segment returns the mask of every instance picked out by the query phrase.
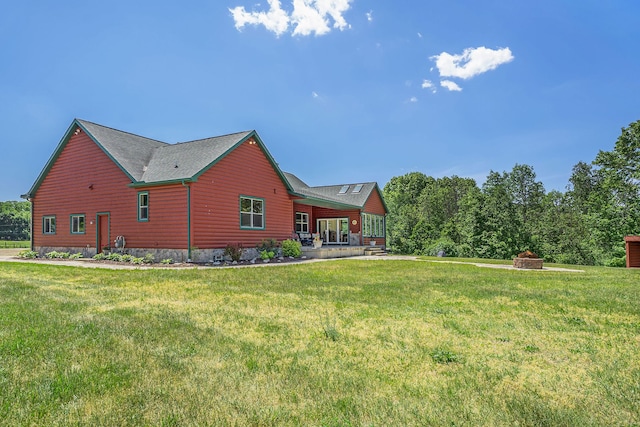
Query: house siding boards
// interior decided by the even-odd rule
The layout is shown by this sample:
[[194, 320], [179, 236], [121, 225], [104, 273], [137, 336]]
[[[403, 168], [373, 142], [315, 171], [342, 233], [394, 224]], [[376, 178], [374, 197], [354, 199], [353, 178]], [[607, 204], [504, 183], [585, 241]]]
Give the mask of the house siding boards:
[[[356, 209], [350, 210], [338, 210], [323, 208], [315, 207], [313, 210], [313, 229], [316, 230], [316, 220], [319, 219], [342, 218], [348, 218], [349, 222], [349, 231], [352, 233], [356, 233], [360, 232], [360, 211]], [[353, 224], [353, 220], [356, 220], [356, 225]]]
[[[83, 133], [71, 137], [39, 187], [33, 199], [33, 244], [35, 248], [63, 247], [84, 248], [96, 248], [98, 213], [109, 213], [110, 246], [117, 235], [125, 235], [127, 247], [146, 248], [157, 247], [187, 249], [187, 226], [186, 189], [180, 185], [145, 188], [149, 195], [149, 222], [138, 222], [137, 215], [139, 189], [129, 188], [130, 179], [95, 142]], [[85, 234], [71, 234], [69, 221], [72, 214], [85, 214]], [[42, 218], [48, 215], [56, 215], [56, 233], [52, 235], [42, 233]]]
[[[163, 186], [135, 189], [135, 195], [136, 208], [131, 215], [123, 216], [122, 224], [114, 218], [114, 213], [112, 213], [112, 235], [123, 235], [126, 239], [126, 246], [130, 248], [147, 248], [154, 249], [159, 248], [188, 249], [189, 245], [187, 237], [189, 229], [188, 208], [188, 189], [181, 184], [174, 184]], [[137, 212], [137, 195], [139, 191], [146, 191], [149, 196], [149, 212], [147, 221], [138, 221]]]
[[[362, 213], [366, 213], [378, 215], [385, 216], [387, 212], [382, 199], [379, 192], [374, 190], [369, 197], [366, 202]], [[386, 238], [378, 237], [372, 238], [368, 237], [364, 237], [364, 244], [368, 246], [373, 239], [375, 241], [377, 246], [386, 246]], [[386, 219], [385, 221], [385, 229], [386, 227]], [[385, 237], [386, 235], [386, 229], [385, 231]]]
[[368, 213], [379, 215], [386, 215], [386, 210], [381, 197], [378, 191], [372, 191], [371, 194], [367, 200], [363, 209], [363, 212]]
[[[97, 212], [126, 212], [128, 208], [136, 209], [136, 191], [125, 186], [131, 181], [85, 133], [72, 136], [43, 180], [32, 200], [33, 204], [33, 246], [41, 247], [96, 247], [96, 234], [95, 221]], [[70, 234], [70, 214], [84, 214], [86, 219], [85, 234]], [[42, 216], [56, 215], [56, 233], [52, 235], [42, 234]]]
[[[230, 244], [238, 244], [249, 249], [267, 237], [282, 240], [290, 238], [295, 230], [296, 212], [308, 212], [310, 231], [317, 231], [317, 219], [348, 218], [350, 233], [361, 233], [361, 214], [365, 212], [386, 215], [386, 210], [375, 183], [364, 184], [364, 192], [337, 196], [340, 186], [310, 187], [292, 175], [281, 171], [254, 130], [173, 145], [75, 119], [50, 159], [25, 197], [32, 201], [33, 219], [33, 248], [41, 252], [54, 249], [81, 250], [87, 255], [97, 252], [104, 246], [113, 246], [116, 236], [125, 236], [127, 249], [139, 249], [138, 254], [153, 250], [168, 252], [189, 259], [193, 248], [210, 250], [208, 256]], [[254, 228], [241, 227], [240, 197], [251, 198], [263, 202], [263, 226]], [[84, 231], [73, 233], [71, 229], [72, 215], [84, 215]], [[56, 233], [43, 233], [44, 217], [55, 217]], [[145, 194], [146, 211], [141, 219], [139, 208], [140, 194]]]
[[[283, 240], [291, 237], [294, 224], [292, 216], [293, 202], [286, 187], [259, 145], [251, 139], [244, 142], [201, 175], [196, 182], [192, 184], [192, 216], [193, 246], [203, 249], [208, 248], [223, 248], [228, 244], [240, 244], [245, 247], [251, 247], [267, 238]], [[264, 229], [241, 229], [240, 224], [240, 196], [264, 199]]]

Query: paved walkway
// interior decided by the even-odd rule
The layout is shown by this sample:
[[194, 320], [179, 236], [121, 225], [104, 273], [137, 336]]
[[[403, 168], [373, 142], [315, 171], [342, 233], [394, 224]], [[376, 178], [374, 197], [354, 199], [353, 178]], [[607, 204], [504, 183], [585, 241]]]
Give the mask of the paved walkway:
[[441, 263], [464, 264], [470, 264], [478, 267], [487, 268], [504, 269], [522, 271], [551, 271], [574, 272], [586, 272], [583, 270], [575, 269], [571, 269], [556, 267], [544, 267], [541, 269], [528, 269], [516, 268], [509, 264], [496, 264], [480, 263], [459, 261], [437, 260], [421, 260], [421, 261]]
[[[122, 263], [104, 263], [87, 260], [63, 260], [57, 259], [53, 260], [41, 259], [36, 260], [17, 258], [17, 254], [23, 249], [0, 249], [0, 262], [34, 263], [54, 265], [61, 265], [88, 268], [120, 269], [133, 270], [143, 270], [159, 268], [187, 269], [236, 268], [251, 268], [293, 265], [303, 263], [310, 263], [334, 261], [346, 259], [347, 258], [313, 259], [297, 260], [294, 262], [285, 262], [281, 263], [277, 262], [265, 263], [257, 262], [254, 264], [232, 265], [226, 266], [206, 266], [195, 264], [181, 264], [169, 266], [159, 265], [134, 265]], [[584, 272], [584, 270], [560, 268], [554, 267], [545, 267], [541, 270], [533, 270], [517, 269], [508, 264], [495, 264], [442, 260], [428, 260], [420, 259], [416, 256], [391, 255], [382, 257], [374, 256], [365, 256], [351, 257], [348, 259], [371, 260], [403, 260], [440, 263], [469, 264], [483, 268], [492, 268], [525, 271], [552, 271], [575, 272]]]
[[[183, 269], [201, 269], [224, 268], [251, 268], [281, 266], [292, 265], [304, 263], [311, 263], [335, 261], [347, 258], [315, 259], [311, 258], [289, 262], [280, 262], [274, 261], [269, 263], [265, 263], [258, 261], [254, 264], [249, 264], [218, 266], [195, 264], [180, 263], [167, 266], [159, 264], [149, 265], [135, 265], [124, 263], [116, 263], [100, 262], [87, 259], [83, 260], [43, 259], [28, 259], [18, 258], [17, 255], [22, 249], [0, 249], [0, 262], [31, 263], [71, 266], [87, 268], [119, 269], [134, 270], [143, 270], [160, 268]], [[416, 256], [395, 256], [387, 257], [365, 256], [349, 257], [349, 259], [380, 260], [388, 259], [399, 260], [417, 260]]]

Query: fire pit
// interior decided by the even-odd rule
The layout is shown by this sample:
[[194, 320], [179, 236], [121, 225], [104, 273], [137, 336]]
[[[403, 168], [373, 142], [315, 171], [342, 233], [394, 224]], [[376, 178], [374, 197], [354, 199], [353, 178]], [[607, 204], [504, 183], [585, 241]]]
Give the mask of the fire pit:
[[536, 254], [532, 252], [527, 250], [527, 251], [520, 253], [517, 257], [513, 259], [513, 264], [514, 268], [527, 269], [543, 269], [543, 260]]

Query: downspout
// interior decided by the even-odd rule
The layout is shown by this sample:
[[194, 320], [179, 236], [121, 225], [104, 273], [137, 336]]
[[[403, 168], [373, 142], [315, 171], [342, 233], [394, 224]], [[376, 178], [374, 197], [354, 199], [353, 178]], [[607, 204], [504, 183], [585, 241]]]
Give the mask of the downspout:
[[31, 216], [30, 225], [30, 238], [31, 242], [30, 247], [31, 245], [31, 251], [34, 251], [35, 246], [34, 245], [34, 220], [35, 222], [34, 215], [34, 207], [33, 202], [31, 198], [27, 198], [27, 199], [30, 203], [30, 212]]
[[188, 249], [187, 258], [187, 262], [191, 262], [191, 255], [192, 257], [191, 248], [191, 195], [190, 186], [185, 183], [185, 180], [180, 181], [187, 190], [187, 241]]

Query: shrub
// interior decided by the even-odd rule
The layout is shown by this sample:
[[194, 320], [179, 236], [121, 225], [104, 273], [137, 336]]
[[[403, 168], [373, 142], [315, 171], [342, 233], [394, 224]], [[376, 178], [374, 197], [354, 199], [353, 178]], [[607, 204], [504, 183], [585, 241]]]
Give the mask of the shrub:
[[274, 251], [272, 251], [262, 250], [260, 253], [260, 258], [263, 260], [269, 260], [275, 257], [275, 255]]
[[34, 251], [30, 250], [24, 250], [18, 253], [18, 257], [28, 259], [34, 259], [38, 257], [38, 253]]
[[440, 238], [426, 247], [423, 252], [423, 255], [432, 256], [437, 256], [440, 251], [444, 252], [445, 256], [450, 257], [455, 257], [459, 255], [457, 246], [451, 239], [445, 238]]
[[301, 243], [299, 241], [291, 240], [286, 240], [281, 243], [283, 256], [296, 258], [302, 255], [301, 247]]
[[148, 253], [144, 256], [143, 261], [143, 263], [147, 264], [151, 264], [155, 262], [155, 257], [152, 253]]
[[277, 240], [273, 238], [269, 238], [267, 239], [263, 239], [261, 243], [256, 246], [256, 249], [260, 252], [265, 251], [270, 252], [276, 252], [279, 247], [279, 244]]
[[611, 258], [605, 261], [605, 266], [610, 267], [626, 267], [626, 255], [622, 257]]
[[79, 259], [83, 257], [82, 253], [76, 253], [69, 256], [69, 259], [74, 260], [75, 260]]
[[69, 258], [70, 254], [68, 252], [64, 252], [52, 251], [45, 254], [45, 257], [51, 259], [65, 259]]
[[228, 244], [225, 249], [224, 253], [225, 257], [229, 257], [232, 261], [238, 262], [241, 258], [243, 253], [243, 249], [241, 244]]
[[159, 262], [162, 264], [167, 265], [172, 264], [174, 263], [173, 259], [169, 258], [165, 259], [163, 259]]
[[106, 256], [106, 260], [118, 262], [122, 262], [122, 255], [117, 253], [112, 253]]
[[105, 260], [107, 257], [103, 251], [102, 253], [98, 253], [92, 257], [95, 260], [102, 261], [100, 260]]
[[121, 260], [124, 262], [132, 262], [134, 258], [133, 256], [129, 254], [124, 254], [126, 255], [122, 255]]
[[135, 257], [131, 260], [131, 264], [132, 263], [136, 265], [141, 265], [145, 263], [145, 259], [141, 257]]

